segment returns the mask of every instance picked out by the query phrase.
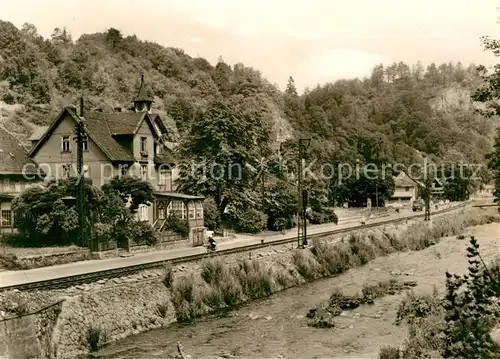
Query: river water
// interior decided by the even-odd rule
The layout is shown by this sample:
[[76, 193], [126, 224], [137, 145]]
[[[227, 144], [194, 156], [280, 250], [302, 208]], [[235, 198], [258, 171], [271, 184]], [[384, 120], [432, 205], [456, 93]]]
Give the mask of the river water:
[[[335, 287], [341, 287], [344, 293], [359, 292], [362, 284], [368, 281], [377, 282], [388, 275], [386, 271], [374, 270], [370, 264], [362, 269], [363, 273], [353, 270], [339, 277], [321, 280], [278, 293], [266, 299], [252, 302], [245, 306], [222, 315], [206, 317], [184, 325], [176, 324], [167, 328], [155, 330], [121, 340], [105, 348], [98, 353], [99, 359], [140, 359], [165, 358], [176, 353], [176, 342], [181, 341], [185, 353], [191, 355], [193, 359], [202, 358], [295, 358], [299, 359], [316, 358], [378, 358], [378, 350], [381, 345], [399, 344], [406, 337], [406, 330], [392, 326], [399, 300], [390, 302], [384, 301], [364, 309], [365, 313], [359, 319], [354, 312], [339, 318], [339, 328], [319, 329], [308, 327], [306, 315], [309, 310], [327, 299]], [[387, 318], [381, 318], [381, 312], [389, 312]]]

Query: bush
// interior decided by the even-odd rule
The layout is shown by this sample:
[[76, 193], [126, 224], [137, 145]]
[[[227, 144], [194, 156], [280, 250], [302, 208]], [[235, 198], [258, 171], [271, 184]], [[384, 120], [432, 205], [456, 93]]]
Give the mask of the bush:
[[379, 359], [400, 359], [400, 349], [396, 347], [386, 346], [388, 347], [382, 347], [380, 350], [379, 355]]
[[334, 210], [334, 208], [330, 208], [326, 207], [324, 209], [323, 207], [323, 212], [326, 216], [329, 223], [333, 223], [338, 224], [338, 218]]
[[237, 272], [238, 278], [244, 294], [251, 299], [256, 299], [268, 296], [272, 293], [271, 283], [272, 285], [272, 272], [258, 261], [254, 259], [250, 261], [246, 260], [239, 264], [239, 268]]
[[307, 216], [307, 218], [311, 224], [321, 224], [329, 222], [327, 216], [323, 213], [314, 211], [314, 212], [309, 213]]
[[130, 226], [131, 234], [131, 238], [134, 243], [140, 245], [154, 245], [157, 243], [157, 239], [156, 234], [152, 226], [148, 222], [142, 221], [133, 221]]
[[94, 237], [98, 242], [107, 242], [113, 239], [113, 229], [112, 225], [103, 223], [95, 223], [93, 227], [93, 231]]
[[230, 214], [230, 221], [233, 227], [237, 232], [255, 234], [260, 232], [266, 229], [267, 223], [267, 216], [262, 212], [252, 208], [247, 208], [240, 212], [232, 211]]
[[348, 242], [352, 255], [353, 261], [359, 260], [360, 264], [363, 265], [367, 263], [376, 257], [375, 248], [366, 240], [364, 236], [352, 234], [349, 238]]
[[282, 231], [288, 229], [289, 229], [288, 226], [290, 222], [290, 221], [283, 217], [281, 217], [276, 219], [270, 228], [271, 230]]
[[344, 243], [339, 243], [335, 245], [330, 244], [323, 240], [314, 239], [311, 251], [322, 268], [322, 273], [325, 275], [333, 275], [340, 274], [349, 269], [351, 260], [350, 253], [348, 249]]
[[171, 231], [180, 235], [185, 238], [187, 238], [189, 234], [189, 228], [188, 223], [184, 220], [180, 218], [173, 213], [168, 216], [166, 220], [164, 229], [168, 231]]
[[436, 290], [435, 289], [432, 296], [429, 295], [417, 296], [412, 292], [407, 293], [406, 297], [400, 304], [397, 313], [397, 317], [395, 323], [396, 325], [400, 325], [404, 321], [408, 324], [413, 324], [417, 323], [422, 319], [428, 316], [432, 313], [444, 314], [442, 306]]
[[335, 213], [333, 208], [324, 208], [320, 210], [322, 211], [314, 211], [307, 216], [308, 219], [311, 224], [316, 224], [333, 223], [337, 224], [338, 223], [338, 219]]

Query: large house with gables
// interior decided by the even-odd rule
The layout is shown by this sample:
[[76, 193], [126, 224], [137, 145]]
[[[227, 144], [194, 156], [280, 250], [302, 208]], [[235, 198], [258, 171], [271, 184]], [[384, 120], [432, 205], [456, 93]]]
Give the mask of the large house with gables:
[[163, 139], [167, 129], [161, 117], [151, 111], [153, 99], [148, 96], [142, 78], [137, 97], [133, 100], [134, 106], [130, 111], [117, 108], [111, 113], [106, 113], [99, 110], [84, 112], [82, 117], [74, 107], [65, 107], [43, 133], [30, 138], [33, 146], [29, 154], [30, 158], [40, 166], [50, 178], [62, 178], [76, 175], [76, 167], [77, 153], [74, 138], [75, 127], [79, 118], [84, 119], [86, 139], [84, 143], [83, 166], [84, 175], [92, 180], [94, 185], [102, 186], [116, 176], [134, 175], [150, 182], [155, 189], [155, 202], [149, 206], [141, 206], [137, 214], [139, 220], [148, 221], [160, 232], [164, 229], [168, 215], [174, 213], [189, 224], [189, 238], [194, 245], [201, 245], [205, 234], [203, 215], [203, 197], [184, 194], [176, 192], [175, 181], [178, 171], [174, 157], [169, 145]]
[[41, 182], [43, 174], [32, 160], [28, 157], [28, 152], [20, 142], [10, 133], [5, 129], [0, 127], [0, 232], [14, 232], [14, 218], [11, 206], [12, 200], [28, 187]]

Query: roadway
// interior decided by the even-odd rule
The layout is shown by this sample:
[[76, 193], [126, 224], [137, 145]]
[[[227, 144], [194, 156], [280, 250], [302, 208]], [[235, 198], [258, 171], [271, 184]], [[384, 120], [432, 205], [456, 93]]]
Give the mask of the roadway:
[[[107, 270], [117, 269], [154, 262], [165, 261], [206, 253], [206, 247], [187, 247], [153, 252], [139, 253], [132, 256], [97, 260], [90, 260], [28, 270], [16, 271], [8, 271], [0, 272], [0, 289], [6, 287], [50, 280], [72, 276], [82, 275]], [[287, 233], [264, 237], [254, 236], [244, 236], [228, 241], [217, 243], [218, 251], [228, 250], [246, 246], [257, 245], [263, 241], [268, 244], [298, 237], [295, 229]], [[358, 221], [345, 220], [338, 225], [333, 224], [313, 225], [308, 226], [308, 235], [318, 235], [324, 233], [326, 236], [329, 232], [336, 231], [340, 231], [360, 226]], [[410, 210], [404, 210], [397, 213], [373, 218], [367, 221], [367, 224], [374, 224], [399, 219], [404, 219], [418, 214], [422, 215], [423, 212], [414, 213]], [[442, 210], [458, 204], [442, 206], [438, 210]]]

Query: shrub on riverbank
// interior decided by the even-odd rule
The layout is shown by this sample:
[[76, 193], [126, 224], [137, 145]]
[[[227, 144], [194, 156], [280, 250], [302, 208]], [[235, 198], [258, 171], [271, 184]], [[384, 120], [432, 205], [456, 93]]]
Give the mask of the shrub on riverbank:
[[489, 269], [485, 264], [479, 252], [479, 245], [472, 236], [466, 253], [469, 260], [469, 269], [467, 275], [461, 276], [446, 273], [446, 296], [440, 299], [436, 291], [432, 295], [416, 296], [411, 292], [401, 303], [397, 313], [396, 326], [405, 321], [409, 326], [408, 337], [400, 348], [382, 348], [378, 357], [382, 358], [390, 358], [389, 353], [401, 352], [404, 359], [437, 358], [466, 358], [479, 357], [487, 359], [500, 357], [500, 343], [492, 339], [491, 332], [499, 322], [500, 308], [498, 301], [500, 294], [500, 267], [497, 262]]
[[438, 242], [442, 236], [455, 235], [468, 226], [496, 222], [500, 217], [480, 213], [464, 212], [434, 219], [432, 223], [422, 222], [410, 226], [400, 233], [385, 230], [378, 234], [354, 234], [334, 244], [324, 240], [314, 240], [311, 248], [293, 251], [291, 257], [286, 261], [268, 263], [255, 260], [246, 260], [235, 263], [226, 263], [219, 257], [208, 259], [202, 263], [201, 274], [174, 278], [172, 286], [173, 298], [178, 320], [188, 320], [224, 307], [237, 305], [251, 299], [262, 298], [281, 290], [309, 281], [342, 273], [350, 268], [362, 265], [377, 257], [400, 251], [424, 249]]
[[334, 318], [340, 315], [343, 311], [355, 309], [362, 305], [369, 304], [373, 304], [375, 299], [388, 295], [393, 295], [416, 286], [416, 282], [411, 281], [401, 282], [393, 279], [388, 281], [378, 283], [374, 285], [364, 285], [361, 293], [354, 295], [346, 295], [338, 289], [334, 291], [327, 302], [316, 308], [311, 309], [306, 316], [311, 319], [309, 325], [313, 327], [324, 328], [330, 328], [335, 326]]

